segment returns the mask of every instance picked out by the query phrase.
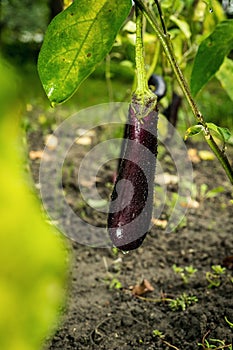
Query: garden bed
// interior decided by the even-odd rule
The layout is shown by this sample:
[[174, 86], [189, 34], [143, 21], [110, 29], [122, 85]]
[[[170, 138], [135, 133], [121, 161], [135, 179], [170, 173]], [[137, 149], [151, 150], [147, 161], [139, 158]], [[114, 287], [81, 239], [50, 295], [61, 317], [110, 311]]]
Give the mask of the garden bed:
[[[153, 227], [140, 248], [127, 254], [108, 248], [93, 248], [69, 241], [68, 244], [71, 251], [71, 268], [66, 309], [61, 312], [61, 322], [55, 334], [46, 344], [46, 350], [93, 349], [147, 349], [176, 349], [183, 350], [208, 349], [208, 343], [217, 347], [232, 343], [232, 329], [233, 315], [232, 300], [233, 302], [232, 258], [225, 259], [233, 255], [233, 242], [232, 189], [225, 175], [216, 160], [203, 161], [199, 159], [194, 165], [194, 185], [196, 189], [195, 205], [188, 210], [185, 221], [175, 232], [167, 234], [162, 226], [166, 218], [166, 212], [162, 214], [162, 221]], [[103, 215], [98, 216], [88, 210], [82, 202], [75, 183], [75, 171], [89, 147], [77, 146], [71, 150], [63, 172], [63, 183], [69, 203], [82, 217], [93, 224], [103, 226], [107, 218]], [[108, 197], [111, 191], [111, 182], [116, 164], [106, 164], [99, 174], [98, 189], [102, 195]], [[36, 132], [29, 137], [29, 145], [32, 150], [41, 140]], [[135, 285], [139, 285], [144, 280], [148, 281], [151, 291], [144, 293], [143, 287], [135, 294]], [[32, 169], [35, 182], [38, 181], [39, 160], [32, 160]], [[216, 195], [212, 190], [219, 186], [223, 186], [224, 190]], [[85, 224], [75, 229], [87, 235]], [[219, 275], [212, 269], [219, 265], [224, 268]], [[202, 151], [206, 146], [200, 144], [190, 146]], [[69, 171], [70, 164], [69, 157], [73, 162], [73, 171]], [[174, 186], [170, 185], [170, 192], [175, 191]]]

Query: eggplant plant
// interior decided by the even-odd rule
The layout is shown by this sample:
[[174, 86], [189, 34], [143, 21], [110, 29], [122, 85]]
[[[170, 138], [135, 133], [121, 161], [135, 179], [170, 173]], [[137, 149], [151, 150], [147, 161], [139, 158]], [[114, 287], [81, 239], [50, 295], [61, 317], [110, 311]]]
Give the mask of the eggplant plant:
[[[197, 122], [186, 131], [185, 139], [201, 132], [205, 140], [218, 159], [233, 185], [233, 170], [227, 157], [225, 145], [230, 136], [229, 131], [212, 123], [207, 123], [198, 107], [194, 97], [215, 74], [226, 85], [228, 72], [232, 69], [232, 62], [227, 56], [232, 49], [233, 35], [233, 21], [223, 19], [215, 28], [213, 32], [202, 40], [196, 53], [189, 86], [178, 63], [177, 57], [166, 22], [170, 21], [183, 32], [187, 39], [191, 40], [191, 27], [183, 20], [176, 17], [172, 12], [172, 1], [135, 0], [136, 26], [135, 61], [135, 80], [134, 89], [129, 106], [123, 153], [111, 199], [107, 224], [110, 237], [114, 245], [123, 250], [129, 250], [137, 248], [142, 242], [149, 228], [152, 213], [153, 201], [153, 182], [155, 171], [157, 148], [157, 126], [158, 114], [157, 97], [148, 87], [148, 78], [155, 69], [159, 54], [165, 55]], [[63, 103], [73, 95], [83, 81], [88, 77], [111, 50], [119, 32], [132, 10], [132, 0], [98, 0], [76, 0], [53, 19], [48, 28], [38, 59], [38, 70], [43, 86], [52, 106]], [[164, 51], [157, 50], [153, 61], [149, 69], [145, 63], [144, 40], [143, 31], [148, 23], [157, 40], [157, 46]], [[174, 94], [174, 104], [169, 115], [175, 114], [180, 102]], [[186, 3], [180, 0], [176, 4], [175, 11], [181, 13]], [[201, 3], [190, 0], [187, 5], [191, 14], [191, 9]], [[212, 12], [212, 7], [217, 6], [214, 1], [207, 1]], [[216, 141], [216, 136], [222, 140], [222, 149]], [[232, 98], [232, 93], [227, 90]]]

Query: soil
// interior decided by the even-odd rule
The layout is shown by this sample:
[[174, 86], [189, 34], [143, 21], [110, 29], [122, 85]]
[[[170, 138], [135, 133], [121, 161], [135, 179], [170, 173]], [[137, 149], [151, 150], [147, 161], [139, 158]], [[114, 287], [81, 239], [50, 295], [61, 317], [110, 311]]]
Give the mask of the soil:
[[[108, 248], [94, 248], [69, 241], [71, 253], [71, 273], [66, 308], [61, 313], [61, 321], [54, 336], [46, 341], [45, 350], [97, 349], [116, 350], [142, 349], [151, 350], [179, 349], [184, 350], [209, 349], [211, 344], [218, 348], [223, 345], [232, 344], [233, 330], [226, 320], [233, 322], [233, 231], [232, 188], [228, 181], [217, 160], [202, 161], [193, 164], [194, 170], [194, 182], [198, 190], [195, 199], [195, 205], [187, 211], [185, 220], [174, 232], [167, 234], [161, 225], [154, 225], [140, 248], [127, 254]], [[80, 214], [81, 208], [83, 218], [101, 226], [105, 225], [106, 217], [95, 213], [82, 203], [74, 179], [74, 174], [69, 171], [69, 158], [77, 168], [88, 147], [80, 146], [72, 149], [64, 168], [63, 183], [69, 203]], [[107, 198], [111, 191], [111, 184], [116, 163], [108, 163], [99, 173], [98, 187], [102, 196]], [[29, 134], [29, 147], [33, 150], [41, 148], [42, 138], [38, 132]], [[146, 279], [154, 289], [136, 296], [132, 288]], [[221, 186], [225, 189], [213, 197], [200, 193], [201, 184], [207, 184], [208, 190]], [[184, 269], [191, 266], [198, 271], [189, 276], [186, 270], [187, 281], [174, 271], [173, 264]], [[39, 159], [31, 162], [34, 181], [38, 182]], [[225, 267], [223, 274], [218, 277], [211, 275], [213, 264]], [[162, 222], [166, 222], [169, 209], [167, 204], [161, 217]], [[205, 145], [197, 144], [189, 146], [200, 150], [207, 149]], [[176, 188], [171, 184], [169, 189], [171, 194]], [[210, 287], [209, 277], [216, 286]]]

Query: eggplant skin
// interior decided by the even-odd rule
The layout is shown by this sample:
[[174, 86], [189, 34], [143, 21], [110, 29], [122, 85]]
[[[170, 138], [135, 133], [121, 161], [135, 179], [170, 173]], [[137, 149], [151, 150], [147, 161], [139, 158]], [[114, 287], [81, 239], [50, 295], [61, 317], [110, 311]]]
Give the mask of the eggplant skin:
[[132, 100], [129, 107], [127, 127], [124, 140], [125, 144], [123, 157], [121, 161], [118, 174], [111, 197], [107, 226], [111, 240], [114, 246], [124, 251], [128, 251], [138, 248], [142, 243], [149, 229], [153, 210], [153, 194], [155, 170], [157, 151], [157, 129], [158, 113], [156, 105], [152, 100], [154, 108], [152, 109], [148, 107], [148, 113], [143, 112], [144, 117], [140, 119], [138, 117], [141, 107], [136, 98]]

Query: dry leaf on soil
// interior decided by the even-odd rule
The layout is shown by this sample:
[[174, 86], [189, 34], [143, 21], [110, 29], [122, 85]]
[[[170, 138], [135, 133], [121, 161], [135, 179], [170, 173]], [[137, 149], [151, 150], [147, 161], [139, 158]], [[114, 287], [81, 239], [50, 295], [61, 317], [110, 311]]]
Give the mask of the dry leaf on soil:
[[138, 285], [133, 286], [129, 289], [131, 289], [131, 293], [134, 295], [140, 296], [148, 292], [152, 292], [154, 289], [150, 283], [147, 279], [143, 279], [143, 281]]

